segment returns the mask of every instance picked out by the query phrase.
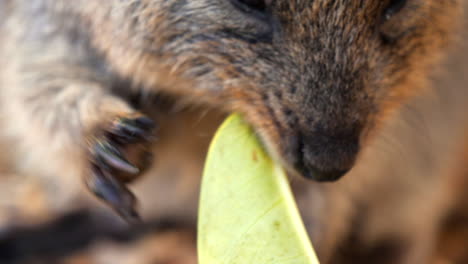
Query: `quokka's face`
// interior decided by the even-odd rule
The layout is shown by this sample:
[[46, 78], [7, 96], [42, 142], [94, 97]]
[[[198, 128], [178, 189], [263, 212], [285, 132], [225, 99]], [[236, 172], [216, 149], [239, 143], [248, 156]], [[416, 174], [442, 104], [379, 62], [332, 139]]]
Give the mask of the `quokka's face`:
[[222, 103], [231, 109], [241, 111], [257, 130], [269, 151], [291, 171], [319, 181], [336, 180], [351, 169], [366, 137], [387, 110], [396, 106], [416, 88], [406, 84], [426, 73], [435, 56], [444, 45], [457, 15], [459, 2], [454, 0], [208, 0], [129, 0], [120, 2], [120, 6], [125, 5], [123, 16], [128, 22], [125, 28], [130, 36], [130, 46], [142, 53], [156, 56], [182, 78], [196, 80], [193, 89], [205, 90], [224, 99]]

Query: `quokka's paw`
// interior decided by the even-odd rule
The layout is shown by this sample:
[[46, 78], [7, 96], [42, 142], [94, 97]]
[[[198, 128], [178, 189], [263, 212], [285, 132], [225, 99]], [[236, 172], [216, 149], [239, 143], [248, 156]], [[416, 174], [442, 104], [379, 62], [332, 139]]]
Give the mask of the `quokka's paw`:
[[90, 171], [86, 178], [86, 185], [96, 196], [102, 200], [113, 209], [128, 222], [135, 222], [139, 221], [139, 216], [136, 210], [137, 201], [133, 193], [127, 188], [125, 184], [138, 177], [150, 164], [152, 156], [150, 150], [150, 143], [154, 138], [155, 123], [147, 117], [141, 114], [133, 114], [119, 117], [99, 131], [89, 144], [90, 166]]

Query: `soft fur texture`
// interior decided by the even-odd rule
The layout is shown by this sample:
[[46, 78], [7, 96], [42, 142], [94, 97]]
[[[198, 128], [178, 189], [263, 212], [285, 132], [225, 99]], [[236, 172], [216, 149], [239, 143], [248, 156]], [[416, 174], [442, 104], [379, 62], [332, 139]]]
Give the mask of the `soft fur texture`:
[[[225, 113], [238, 110], [252, 124], [272, 156], [284, 165], [291, 174], [297, 174], [321, 181], [336, 180], [356, 165], [355, 172], [369, 163], [364, 150], [374, 143], [392, 113], [409, 98], [429, 86], [429, 76], [462, 25], [462, 0], [410, 0], [400, 9], [391, 5], [399, 1], [297, 0], [270, 0], [265, 10], [253, 10], [228, 0], [127, 0], [123, 1], [3, 0], [0, 4], [1, 15], [0, 34], [0, 117], [2, 140], [11, 153], [4, 160], [11, 171], [24, 177], [45, 179], [52, 194], [45, 203], [59, 210], [73, 200], [84, 178], [91, 189], [124, 216], [134, 209], [135, 200], [124, 184], [135, 177], [106, 164], [96, 148], [108, 144], [114, 144], [113, 137], [120, 132], [124, 120], [134, 122], [145, 115], [156, 117], [163, 103], [153, 97], [168, 97], [172, 105], [183, 107], [197, 105]], [[369, 180], [357, 176], [353, 185], [352, 173], [332, 188], [317, 187], [330, 204], [330, 215], [335, 209], [342, 218], [332, 220], [354, 219], [347, 193], [368, 198], [361, 189], [353, 186], [375, 186], [374, 182], [385, 183], [378, 175]], [[340, 261], [333, 258], [338, 240], [352, 234], [350, 226], [341, 223], [334, 225], [321, 218], [311, 231], [324, 261]], [[423, 249], [412, 249], [428, 229], [415, 231], [419, 240], [397, 235], [397, 240], [409, 241], [397, 245], [403, 263], [423, 263], [429, 245], [422, 245]], [[152, 147], [150, 142], [134, 141], [116, 145], [126, 157], [141, 168], [145, 162], [144, 154]], [[318, 228], [330, 223], [323, 233], [327, 235], [317, 236]], [[408, 220], [408, 230], [414, 227], [412, 221]], [[158, 122], [164, 132], [165, 123]], [[406, 186], [400, 182], [391, 186]]]

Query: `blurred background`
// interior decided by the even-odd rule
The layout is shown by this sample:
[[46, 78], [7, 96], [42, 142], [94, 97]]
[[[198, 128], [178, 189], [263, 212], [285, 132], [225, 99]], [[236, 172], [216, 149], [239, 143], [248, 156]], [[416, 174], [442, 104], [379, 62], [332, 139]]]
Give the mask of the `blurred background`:
[[[390, 120], [377, 140], [365, 152], [356, 168], [341, 181], [331, 184], [320, 184], [295, 178], [291, 181], [306, 225], [320, 258], [330, 263], [410, 263], [424, 259], [429, 263], [468, 263], [468, 23], [466, 23], [458, 43], [450, 49], [448, 58], [432, 78], [434, 86], [408, 102], [394, 118]], [[62, 178], [38, 179], [32, 175], [15, 175], [7, 166], [7, 150], [2, 150], [0, 161], [0, 263], [126, 264], [144, 264], [148, 263], [183, 264], [196, 263], [196, 214], [201, 171], [207, 147], [215, 130], [225, 116], [211, 109], [200, 108], [180, 109], [173, 106], [168, 98], [158, 98], [161, 109], [160, 114], [152, 118], [163, 124], [156, 145], [153, 169], [131, 186], [139, 200], [144, 223], [129, 226], [110, 210], [94, 199], [80, 186], [70, 186]]]

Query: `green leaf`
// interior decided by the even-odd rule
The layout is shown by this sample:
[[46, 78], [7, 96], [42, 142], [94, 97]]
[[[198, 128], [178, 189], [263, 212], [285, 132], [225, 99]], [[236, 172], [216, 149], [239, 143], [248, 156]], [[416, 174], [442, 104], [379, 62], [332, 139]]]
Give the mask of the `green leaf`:
[[264, 151], [255, 134], [239, 115], [232, 115], [223, 124], [212, 141], [205, 166], [202, 182], [198, 226], [198, 252], [199, 264], [318, 264], [318, 262], [296, 206], [287, 178], [283, 170], [279, 165], [274, 163]]

